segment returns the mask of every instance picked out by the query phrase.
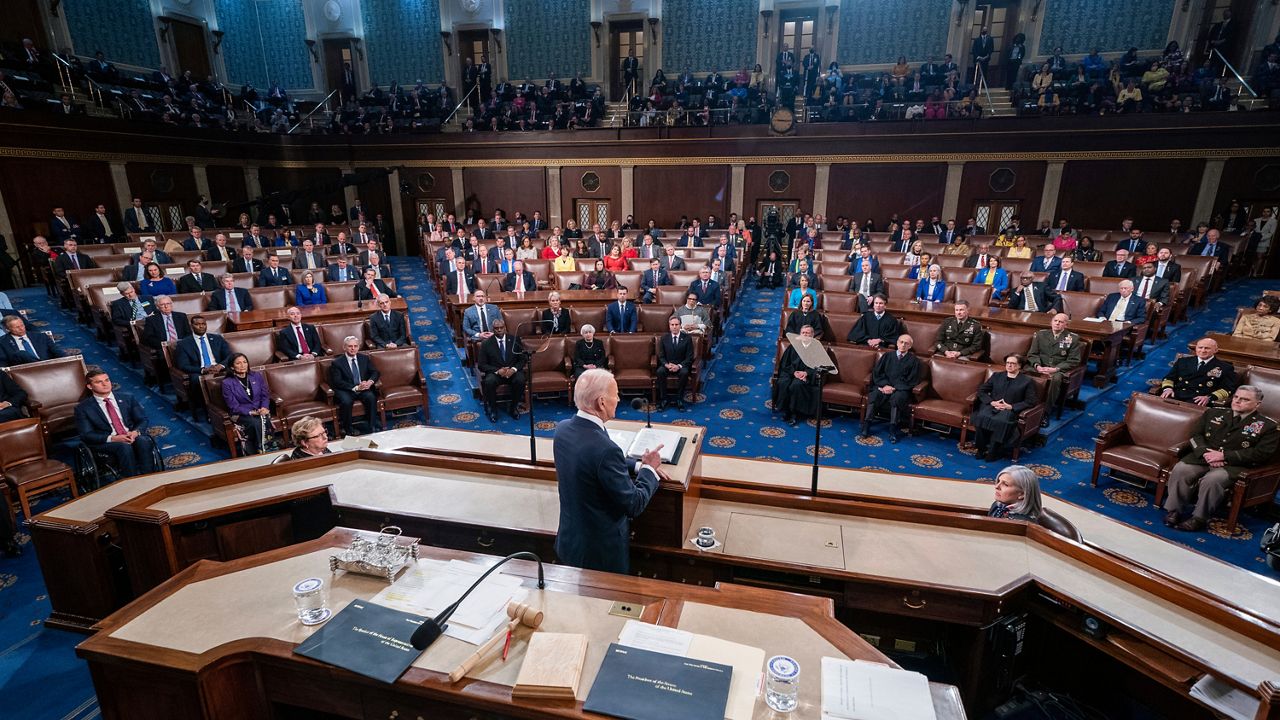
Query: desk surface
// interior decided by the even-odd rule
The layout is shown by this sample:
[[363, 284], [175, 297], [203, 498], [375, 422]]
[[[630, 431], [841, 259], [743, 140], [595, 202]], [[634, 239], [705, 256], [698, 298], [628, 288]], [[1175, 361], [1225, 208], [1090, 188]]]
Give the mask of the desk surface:
[[[1227, 333], [1208, 333], [1207, 336], [1218, 342], [1219, 352], [1231, 360], [1239, 359], [1280, 368], [1280, 342], [1235, 337]], [[1194, 341], [1188, 347], [1193, 349]]]
[[[1046, 313], [1034, 313], [997, 307], [981, 307], [971, 306], [969, 315], [983, 322], [995, 322], [1005, 324], [1021, 325], [1038, 329], [1048, 329], [1050, 316]], [[890, 299], [887, 303], [887, 310], [892, 314], [900, 315], [922, 314], [943, 318], [954, 315], [954, 303], [925, 303], [899, 299]], [[1079, 334], [1089, 336], [1106, 336], [1127, 330], [1132, 323], [1106, 321], [1094, 322], [1081, 319], [1072, 319], [1068, 325], [1068, 329]]]

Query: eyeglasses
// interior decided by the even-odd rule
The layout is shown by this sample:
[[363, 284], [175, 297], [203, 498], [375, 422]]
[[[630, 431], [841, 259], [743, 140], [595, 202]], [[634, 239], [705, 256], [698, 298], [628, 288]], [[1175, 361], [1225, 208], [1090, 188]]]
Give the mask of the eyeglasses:
[[308, 441], [316, 439], [323, 437], [327, 437], [327, 430], [321, 430], [320, 432], [306, 437], [304, 440]]

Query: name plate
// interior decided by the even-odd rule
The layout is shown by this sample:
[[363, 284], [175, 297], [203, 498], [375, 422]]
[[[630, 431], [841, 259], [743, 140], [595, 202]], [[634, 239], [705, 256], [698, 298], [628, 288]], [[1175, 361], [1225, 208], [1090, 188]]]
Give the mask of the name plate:
[[166, 276], [180, 276], [185, 275], [186, 271], [184, 267], [179, 266], [177, 267], [171, 267], [165, 268], [165, 272]]
[[275, 251], [275, 255], [279, 257], [292, 257], [292, 251], [287, 248], [276, 248]]
[[150, 235], [152, 236], [142, 236], [138, 239], [142, 242], [151, 241], [156, 241], [158, 240], [156, 236]]
[[113, 286], [103, 288], [102, 292], [103, 296], [108, 298], [121, 296], [120, 291], [114, 286]]
[[123, 248], [123, 253], [126, 255], [139, 255], [142, 251], [142, 247], [128, 246]]
[[238, 240], [243, 239], [245, 233], [239, 232], [233, 232], [228, 234], [229, 239], [234, 239]]

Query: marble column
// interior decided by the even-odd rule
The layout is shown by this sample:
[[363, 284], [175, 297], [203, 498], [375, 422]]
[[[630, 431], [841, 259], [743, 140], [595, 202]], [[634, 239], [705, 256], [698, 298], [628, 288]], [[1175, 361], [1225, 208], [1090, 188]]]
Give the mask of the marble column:
[[547, 166], [546, 171], [546, 188], [548, 223], [552, 227], [562, 224], [561, 218], [563, 201], [561, 187], [561, 168], [557, 166]]
[[384, 250], [396, 255], [407, 255], [410, 239], [406, 233], [404, 220], [403, 197], [400, 191], [400, 183], [401, 177], [398, 169], [391, 172], [388, 176], [390, 203], [390, 219], [396, 241], [394, 249], [389, 249], [384, 246]]
[[1188, 229], [1194, 229], [1197, 223], [1203, 221], [1208, 222], [1212, 218], [1215, 202], [1225, 165], [1225, 159], [1208, 159], [1206, 163], [1201, 179], [1192, 217], [1184, 219], [1183, 228]]
[[826, 216], [829, 195], [830, 171], [831, 163], [818, 163], [815, 169], [815, 175], [813, 201], [813, 214]]
[[729, 200], [730, 213], [736, 213], [739, 218], [744, 218], [745, 168], [745, 164], [733, 164], [731, 167], [731, 180]]
[[458, 220], [461, 221], [465, 218], [466, 212], [465, 200], [466, 194], [464, 184], [464, 174], [461, 167], [452, 167], [451, 172], [452, 182], [454, 194], [454, 212]]
[[[634, 215], [634, 176], [635, 166], [631, 165], [625, 165], [620, 168], [620, 179], [621, 193], [620, 204], [622, 219], [630, 215]], [[637, 223], [642, 223], [646, 221], [637, 219]]]
[[132, 206], [132, 195], [125, 165], [121, 163], [110, 163], [109, 167], [117, 202], [117, 215], [122, 218], [126, 209]]
[[944, 223], [951, 219], [956, 218], [964, 166], [964, 161], [948, 162], [944, 193], [944, 197], [941, 215], [941, 219]]
[[1039, 218], [1025, 218], [1022, 226], [1030, 228], [1039, 228], [1039, 219], [1049, 219], [1052, 225], [1057, 213], [1057, 206], [1059, 199], [1065, 162], [1058, 161], [1047, 164], [1041, 199]]

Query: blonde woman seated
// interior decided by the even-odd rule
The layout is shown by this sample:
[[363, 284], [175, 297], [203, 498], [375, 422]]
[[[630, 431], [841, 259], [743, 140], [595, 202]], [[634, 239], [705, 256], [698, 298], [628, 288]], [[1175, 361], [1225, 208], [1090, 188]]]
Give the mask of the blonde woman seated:
[[1270, 341], [1275, 341], [1280, 334], [1280, 316], [1275, 315], [1280, 307], [1280, 299], [1272, 296], [1262, 296], [1257, 302], [1253, 313], [1242, 315], [1237, 322], [1231, 336], [1257, 340]]
[[559, 255], [555, 259], [553, 263], [553, 270], [556, 272], [572, 272], [577, 270], [577, 259], [574, 258], [570, 250], [570, 246], [566, 244], [559, 247]]
[[1033, 256], [1031, 249], [1027, 244], [1025, 236], [1019, 235], [1013, 238], [1013, 244], [1006, 252], [1005, 257], [1015, 259], [1029, 259]]
[[1042, 511], [1041, 497], [1038, 480], [1034, 471], [1023, 465], [1012, 465], [1007, 467], [998, 474], [994, 494], [994, 501], [989, 509], [988, 516], [1000, 518], [1038, 522]]

